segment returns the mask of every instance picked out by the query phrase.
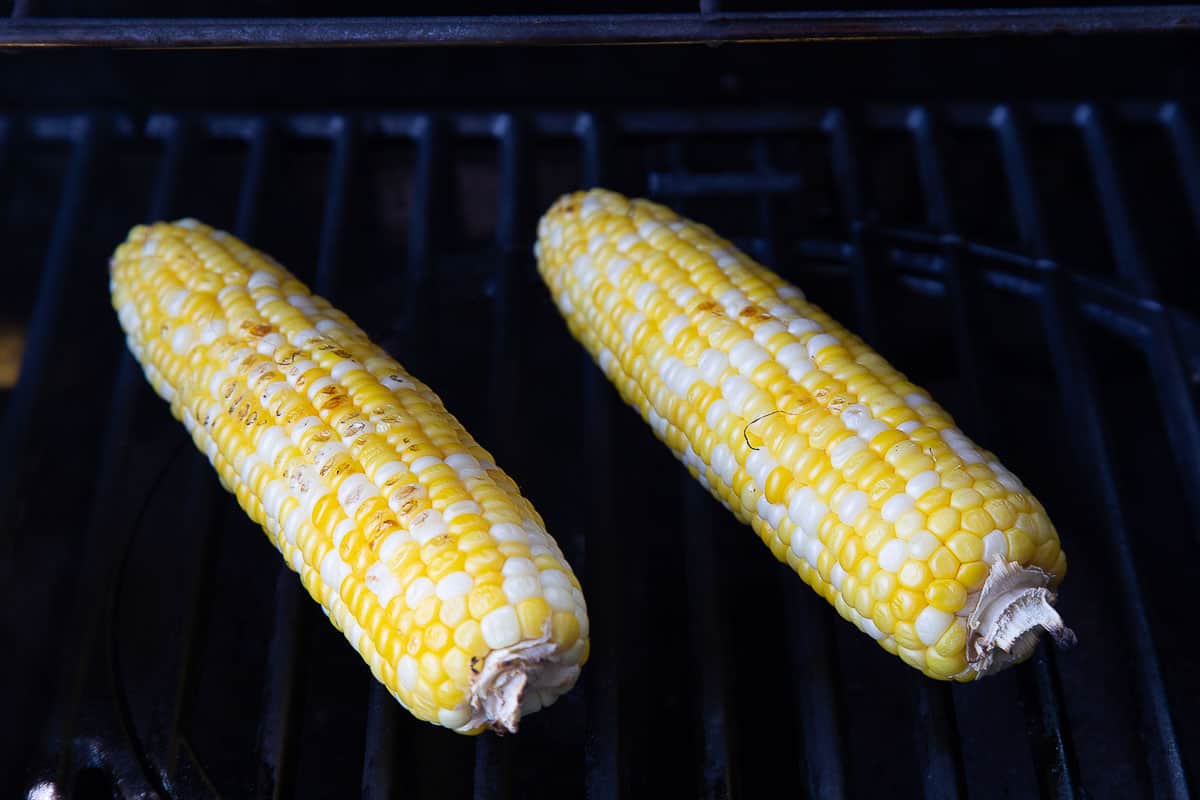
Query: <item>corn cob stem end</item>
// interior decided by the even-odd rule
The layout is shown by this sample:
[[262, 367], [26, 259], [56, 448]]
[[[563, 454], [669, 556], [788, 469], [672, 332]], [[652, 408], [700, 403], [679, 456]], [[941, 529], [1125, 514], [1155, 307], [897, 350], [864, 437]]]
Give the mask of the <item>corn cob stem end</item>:
[[536, 640], [521, 642], [513, 646], [492, 651], [477, 669], [472, 681], [470, 703], [471, 719], [460, 728], [460, 732], [471, 732], [486, 727], [500, 734], [517, 732], [522, 710], [528, 707], [525, 699], [536, 700], [535, 708], [548, 704], [572, 687], [580, 672], [579, 666], [564, 664], [556, 657], [558, 649], [548, 631]]
[[968, 668], [981, 677], [1000, 671], [1011, 664], [1020, 662], [1032, 655], [1042, 631], [1048, 632], [1058, 646], [1072, 646], [1077, 639], [1053, 607], [1056, 597], [1049, 587], [1053, 576], [1043, 570], [1005, 561], [997, 556], [981, 591], [978, 603], [968, 619], [969, 636], [967, 646]]

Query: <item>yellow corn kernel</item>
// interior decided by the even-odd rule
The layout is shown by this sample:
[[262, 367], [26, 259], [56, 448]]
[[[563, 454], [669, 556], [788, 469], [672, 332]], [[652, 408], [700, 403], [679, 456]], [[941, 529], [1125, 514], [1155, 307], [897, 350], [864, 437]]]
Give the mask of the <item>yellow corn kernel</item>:
[[980, 561], [973, 561], [975, 562], [965, 563], [960, 567], [956, 576], [956, 580], [964, 586], [968, 592], [977, 590], [981, 588], [987, 576], [989, 570], [989, 566]]
[[947, 547], [939, 547], [930, 557], [928, 564], [930, 571], [934, 578], [940, 579], [953, 578], [960, 566], [960, 562]]
[[472, 656], [487, 652], [487, 645], [483, 638], [480, 624], [476, 620], [468, 619], [456, 626], [454, 633], [454, 639], [456, 646]]
[[497, 585], [486, 585], [482, 586], [476, 585], [469, 595], [468, 602], [468, 610], [472, 617], [478, 620], [497, 608], [505, 604], [506, 598], [502, 588]]
[[912, 622], [904, 621], [898, 621], [895, 625], [893, 634], [897, 642], [901, 647], [916, 650], [923, 650], [925, 646], [921, 641], [917, 634], [915, 626]]
[[928, 515], [927, 528], [937, 537], [944, 540], [960, 527], [961, 515], [957, 510], [950, 507], [943, 507]]
[[1019, 563], [1027, 563], [1032, 561], [1036, 553], [1036, 547], [1030, 536], [1018, 529], [1012, 529], [1006, 535], [1008, 546], [1008, 558]]
[[943, 656], [947, 656], [962, 652], [966, 642], [967, 634], [966, 623], [961, 617], [953, 621], [934, 646], [935, 650]]
[[960, 532], [951, 537], [946, 541], [946, 545], [956, 559], [964, 563], [968, 562], [979, 561], [983, 556], [984, 549], [982, 539], [975, 535], [964, 532]]
[[551, 612], [551, 608], [543, 597], [530, 597], [518, 603], [516, 609], [523, 636], [531, 639], [535, 639], [542, 635], [546, 625], [546, 621]]
[[930, 582], [925, 591], [925, 598], [930, 605], [939, 610], [952, 613], [957, 611], [965, 605], [967, 598], [967, 593], [961, 584], [953, 580], [940, 579]]
[[891, 607], [899, 621], [908, 621], [914, 619], [924, 603], [922, 596], [911, 590], [902, 588], [897, 590], [893, 595], [891, 602]]
[[967, 666], [967, 662], [964, 650], [958, 650], [948, 655], [944, 655], [934, 648], [927, 648], [925, 652], [926, 665], [934, 677], [942, 679], [949, 679], [964, 671]]

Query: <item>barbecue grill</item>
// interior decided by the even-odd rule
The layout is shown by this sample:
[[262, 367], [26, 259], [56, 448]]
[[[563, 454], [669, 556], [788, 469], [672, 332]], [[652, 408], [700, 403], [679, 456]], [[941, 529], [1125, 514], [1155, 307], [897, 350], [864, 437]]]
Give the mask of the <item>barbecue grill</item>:
[[[8, 288], [0, 302], [0, 353], [20, 354], [0, 395], [0, 575], [6, 594], [1, 794], [24, 797], [761, 797], [783, 792], [819, 797], [1190, 797], [1200, 738], [1200, 652], [1191, 633], [1200, 509], [1200, 298], [1190, 274], [1200, 232], [1200, 147], [1192, 108], [1200, 7], [1186, 6], [896, 9], [879, 2], [833, 12], [712, 3], [609, 14], [485, 17], [460, 2], [437, 10], [465, 17], [311, 18], [316, 3], [253, 4], [256, 20], [218, 19], [232, 4], [190, 4], [207, 18], [148, 19], [149, 6], [17, 1], [0, 28], [0, 46], [11, 51], [0, 86], [0, 215]], [[926, 388], [1045, 501], [1072, 560], [1059, 605], [1080, 643], [1065, 653], [1043, 644], [1031, 662], [976, 684], [951, 687], [920, 678], [856, 633], [686, 476], [568, 335], [533, 267], [536, 217], [562, 192], [593, 184], [652, 197], [712, 226], [795, 283]], [[389, 697], [216, 480], [127, 353], [106, 293], [106, 259], [132, 223], [188, 215], [225, 228], [272, 254], [355, 319], [439, 394], [535, 502], [585, 584], [594, 646], [579, 686], [555, 706], [523, 721], [519, 736], [463, 738], [414, 720]], [[749, 41], [718, 48], [522, 48], [520, 44]], [[918, 38], [914, 43], [794, 45], [782, 40]], [[185, 46], [285, 51], [186, 54]], [[1023, 38], [1030, 34], [1099, 32], [1107, 38]], [[112, 53], [117, 47], [156, 47], [168, 53]], [[347, 46], [313, 55], [297, 46]], [[545, 15], [545, 3], [511, 8]]]

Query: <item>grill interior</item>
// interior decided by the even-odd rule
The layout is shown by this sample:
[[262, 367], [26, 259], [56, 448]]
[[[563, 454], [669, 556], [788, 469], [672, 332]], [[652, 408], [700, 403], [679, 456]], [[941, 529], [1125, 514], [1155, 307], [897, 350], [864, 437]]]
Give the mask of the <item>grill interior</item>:
[[[1200, 733], [1200, 656], [1188, 636], [1200, 513], [1199, 298], [1188, 273], [1200, 231], [1200, 151], [1185, 105], [1138, 101], [665, 110], [231, 114], [185, 109], [140, 115], [79, 112], [0, 115], [0, 204], [9, 286], [0, 301], [0, 331], [22, 355], [19, 381], [0, 393], [3, 535], [15, 659], [6, 782], [19, 796], [330, 797], [763, 797], [787, 785], [811, 796], [1040, 797], [1186, 797]], [[950, 687], [920, 679], [843, 622], [685, 475], [568, 336], [536, 275], [530, 250], [537, 216], [561, 192], [592, 184], [655, 197], [710, 225], [780, 271], [938, 398], [972, 436], [994, 451], [1046, 502], [1072, 562], [1059, 605], [1081, 644], [1065, 654], [1043, 646], [1031, 663], [975, 685]], [[423, 379], [522, 485], [583, 579], [592, 618], [593, 652], [578, 689], [508, 738], [460, 738], [415, 721], [392, 702], [230, 498], [126, 353], [106, 294], [105, 260], [133, 222], [186, 215], [229, 229], [272, 254], [351, 316]]]

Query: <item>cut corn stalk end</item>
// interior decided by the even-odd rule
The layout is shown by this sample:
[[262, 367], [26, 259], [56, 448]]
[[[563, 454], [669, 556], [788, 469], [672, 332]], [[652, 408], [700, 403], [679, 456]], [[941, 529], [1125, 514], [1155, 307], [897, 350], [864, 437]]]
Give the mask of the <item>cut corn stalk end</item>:
[[1039, 568], [1023, 566], [997, 557], [980, 592], [978, 602], [968, 619], [967, 661], [969, 669], [979, 678], [998, 672], [1008, 666], [1025, 660], [1032, 654], [1043, 631], [1049, 634], [1058, 646], [1072, 646], [1077, 641], [1074, 632], [1066, 626], [1053, 605], [1058, 597], [1049, 589], [1053, 576]]
[[563, 664], [556, 656], [556, 647], [548, 630], [540, 639], [524, 642], [489, 653], [472, 682], [470, 702], [471, 719], [458, 730], [469, 733], [486, 727], [499, 734], [516, 733], [522, 715], [547, 705], [574, 685], [580, 672], [579, 666]]

